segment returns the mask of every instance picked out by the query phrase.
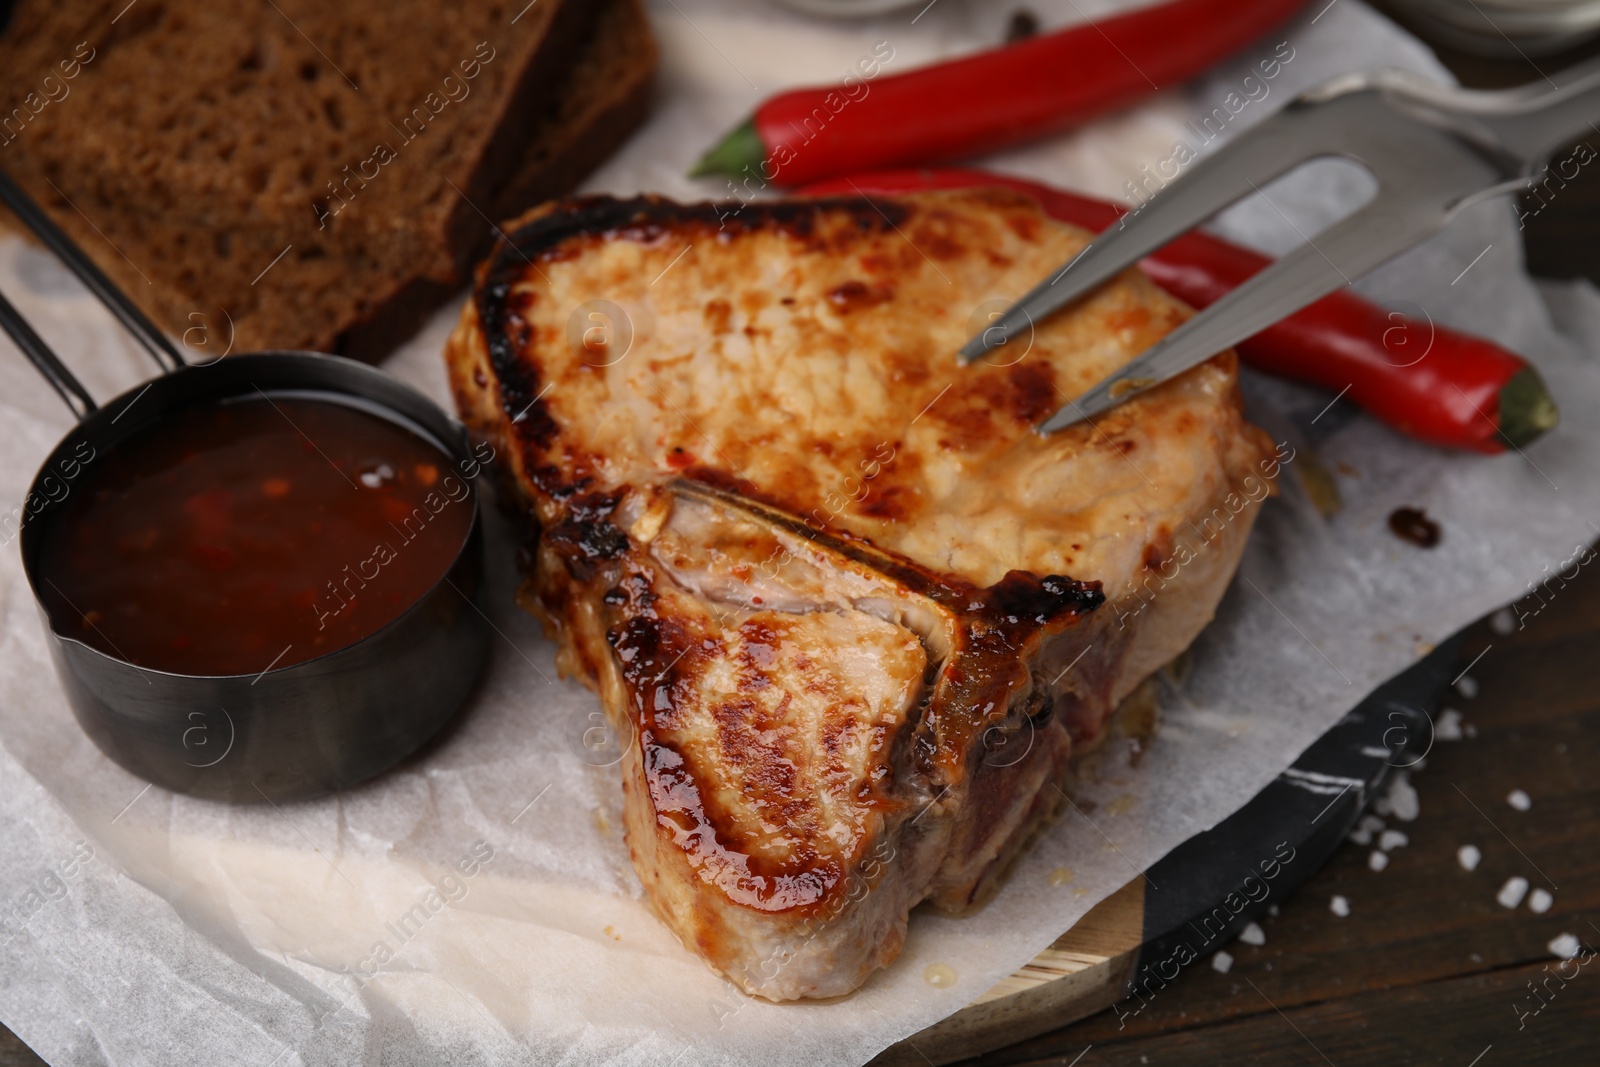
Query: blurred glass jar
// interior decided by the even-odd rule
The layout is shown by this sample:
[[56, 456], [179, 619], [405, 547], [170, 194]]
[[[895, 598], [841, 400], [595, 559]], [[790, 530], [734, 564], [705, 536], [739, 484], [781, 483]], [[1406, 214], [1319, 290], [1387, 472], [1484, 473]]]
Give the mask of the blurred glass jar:
[[811, 15], [839, 18], [856, 18], [872, 16], [911, 6], [917, 0], [776, 0], [783, 6]]
[[1390, 0], [1385, 6], [1432, 41], [1474, 54], [1499, 58], [1556, 54], [1600, 34], [1600, 0]]

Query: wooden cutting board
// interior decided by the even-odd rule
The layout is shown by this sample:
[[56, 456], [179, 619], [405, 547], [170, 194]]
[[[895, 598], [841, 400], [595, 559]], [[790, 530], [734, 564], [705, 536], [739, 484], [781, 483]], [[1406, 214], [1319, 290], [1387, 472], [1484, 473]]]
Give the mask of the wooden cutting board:
[[884, 1050], [871, 1067], [917, 1067], [952, 1063], [1058, 1028], [1125, 1000], [1130, 1011], [1176, 976], [1178, 969], [1209, 956], [1321, 866], [1344, 839], [1370, 800], [1386, 789], [1390, 775], [1424, 756], [1433, 743], [1432, 720], [1461, 644], [1456, 637], [1372, 693], [1245, 806], [1217, 826], [1184, 842], [1146, 872], [1100, 903], [1034, 959], [955, 1014]]

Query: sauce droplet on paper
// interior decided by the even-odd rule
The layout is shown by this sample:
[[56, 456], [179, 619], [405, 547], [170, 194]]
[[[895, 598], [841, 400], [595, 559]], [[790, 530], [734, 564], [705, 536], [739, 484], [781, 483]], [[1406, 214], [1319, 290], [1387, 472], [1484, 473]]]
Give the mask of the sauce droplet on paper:
[[954, 986], [958, 979], [956, 972], [946, 964], [929, 964], [924, 971], [924, 979], [928, 984], [937, 988], [948, 988]]
[[1441, 541], [1441, 532], [1439, 524], [1428, 517], [1424, 510], [1410, 507], [1401, 507], [1393, 511], [1388, 518], [1389, 529], [1399, 538], [1421, 548], [1433, 548]]

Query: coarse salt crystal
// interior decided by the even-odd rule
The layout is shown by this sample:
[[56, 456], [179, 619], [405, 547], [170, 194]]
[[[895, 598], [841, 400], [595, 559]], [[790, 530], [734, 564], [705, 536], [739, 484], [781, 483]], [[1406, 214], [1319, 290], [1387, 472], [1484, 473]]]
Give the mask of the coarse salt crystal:
[[1272, 904], [1267, 909], [1270, 916], [1276, 917], [1281, 913], [1277, 904]]
[[1343, 895], [1336, 895], [1331, 898], [1329, 906], [1331, 912], [1337, 916], [1341, 917], [1347, 917], [1350, 913], [1349, 901]]
[[1481, 852], [1475, 845], [1462, 845], [1457, 851], [1458, 864], [1465, 870], [1470, 872], [1476, 869], [1482, 858]]
[[1490, 617], [1490, 627], [1497, 635], [1506, 636], [1514, 632], [1516, 628], [1516, 617], [1509, 607], [1498, 610]]
[[1375, 872], [1384, 870], [1388, 864], [1388, 856], [1382, 851], [1374, 850], [1369, 854], [1368, 863], [1369, 868]]
[[1543, 888], [1534, 888], [1529, 896], [1528, 903], [1530, 910], [1537, 914], [1542, 914], [1549, 910], [1553, 903], [1553, 896]]
[[1531, 799], [1522, 789], [1514, 789], [1506, 798], [1508, 804], [1517, 811], [1528, 811], [1531, 807]]
[[1461, 711], [1453, 708], [1444, 708], [1434, 724], [1434, 735], [1437, 740], [1446, 741], [1460, 741], [1463, 736]]
[[1409, 837], [1402, 831], [1387, 828], [1382, 834], [1379, 840], [1379, 846], [1385, 853], [1396, 848], [1405, 846], [1409, 844]]
[[1409, 783], [1409, 775], [1404, 771], [1398, 771], [1395, 775], [1387, 793], [1389, 805], [1396, 817], [1403, 821], [1414, 821], [1420, 813], [1420, 802], [1416, 789]]
[[1508, 909], [1515, 909], [1522, 901], [1529, 888], [1528, 880], [1520, 876], [1513, 876], [1504, 883], [1496, 897], [1497, 901], [1504, 907]]
[[1238, 935], [1239, 940], [1249, 945], [1260, 946], [1265, 944], [1265, 934], [1261, 927], [1255, 922], [1250, 922]]
[[1455, 684], [1455, 688], [1464, 699], [1472, 699], [1479, 693], [1479, 684], [1472, 676], [1462, 675]]
[[[1383, 829], [1386, 825], [1385, 820], [1376, 814], [1369, 813], [1362, 816], [1356, 827], [1349, 836], [1349, 840], [1355, 843], [1365, 845], [1371, 843], [1375, 832]], [[1378, 803], [1383, 803], [1382, 797]]]
[[1233, 963], [1233, 957], [1227, 952], [1223, 950], [1218, 950], [1212, 957], [1212, 968], [1219, 973], [1225, 974], [1229, 972]]
[[1564, 959], [1571, 959], [1577, 956], [1581, 947], [1576, 936], [1570, 933], [1562, 933], [1548, 943], [1547, 948], [1552, 954]]

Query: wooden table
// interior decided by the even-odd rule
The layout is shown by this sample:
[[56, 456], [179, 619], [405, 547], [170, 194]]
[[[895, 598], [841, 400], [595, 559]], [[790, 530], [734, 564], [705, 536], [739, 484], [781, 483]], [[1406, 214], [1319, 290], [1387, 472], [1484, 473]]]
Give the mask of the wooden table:
[[[1388, 820], [1411, 838], [1379, 873], [1368, 868], [1371, 847], [1349, 844], [1281, 906], [1281, 914], [1263, 920], [1265, 945], [1227, 945], [1235, 961], [1225, 975], [1201, 960], [1130, 1016], [1127, 1005], [968, 1063], [973, 1066], [1034, 1065], [1332, 1064], [1341, 1067], [1569, 1065], [1600, 1062], [1600, 961], [1583, 967], [1565, 985], [1552, 978], [1537, 1016], [1527, 983], [1544, 983], [1556, 961], [1546, 945], [1564, 931], [1600, 949], [1600, 684], [1600, 566], [1581, 573], [1521, 630], [1504, 636], [1482, 622], [1471, 630], [1461, 661], [1480, 688], [1475, 698], [1452, 700], [1477, 736], [1438, 742], [1413, 780], [1420, 796], [1421, 816], [1411, 823]], [[1516, 874], [1554, 893], [1555, 904], [1546, 914], [1505, 909], [1494, 898], [1505, 880]], [[1481, 849], [1482, 863], [1470, 874], [1458, 865], [1456, 850], [1466, 843]], [[1527, 792], [1533, 807], [1517, 812], [1505, 799], [1515, 788]], [[1348, 899], [1350, 915], [1340, 919], [1328, 907], [1335, 894]]]
[[[1379, 873], [1367, 867], [1371, 847], [1349, 844], [1264, 922], [1265, 945], [1232, 944], [1233, 968], [1224, 975], [1202, 960], [1131, 1016], [1116, 1009], [984, 1057], [968, 1067], [1030, 1064], [1093, 1067], [1217, 1064], [1300, 1064], [1369, 1067], [1436, 1064], [1452, 1067], [1573, 1067], [1600, 1062], [1600, 960], [1563, 983], [1551, 975], [1550, 940], [1565, 932], [1600, 950], [1600, 566], [1592, 566], [1555, 593], [1523, 629], [1503, 636], [1482, 622], [1469, 633], [1462, 659], [1480, 688], [1476, 696], [1453, 701], [1477, 736], [1437, 744], [1413, 780], [1422, 801], [1418, 820], [1394, 824], [1411, 838]], [[1529, 223], [1525, 236], [1530, 269], [1547, 277], [1600, 276], [1600, 168], [1588, 168]], [[1444, 58], [1468, 85], [1506, 85], [1538, 77], [1528, 63], [1493, 63], [1445, 53]], [[1494, 899], [1504, 881], [1515, 874], [1554, 893], [1554, 906], [1544, 915], [1503, 908]], [[0, 1067], [36, 1067], [45, 1062], [0, 1026]], [[1464, 843], [1479, 847], [1483, 859], [1474, 873], [1459, 867], [1455, 852]], [[1516, 788], [1532, 798], [1530, 811], [1515, 811], [1505, 799]], [[1335, 894], [1349, 900], [1350, 916], [1337, 918], [1328, 907]], [[1556, 70], [1571, 56], [1539, 62]], [[1540, 986], [1541, 1001], [1531, 1000], [1530, 982]]]

